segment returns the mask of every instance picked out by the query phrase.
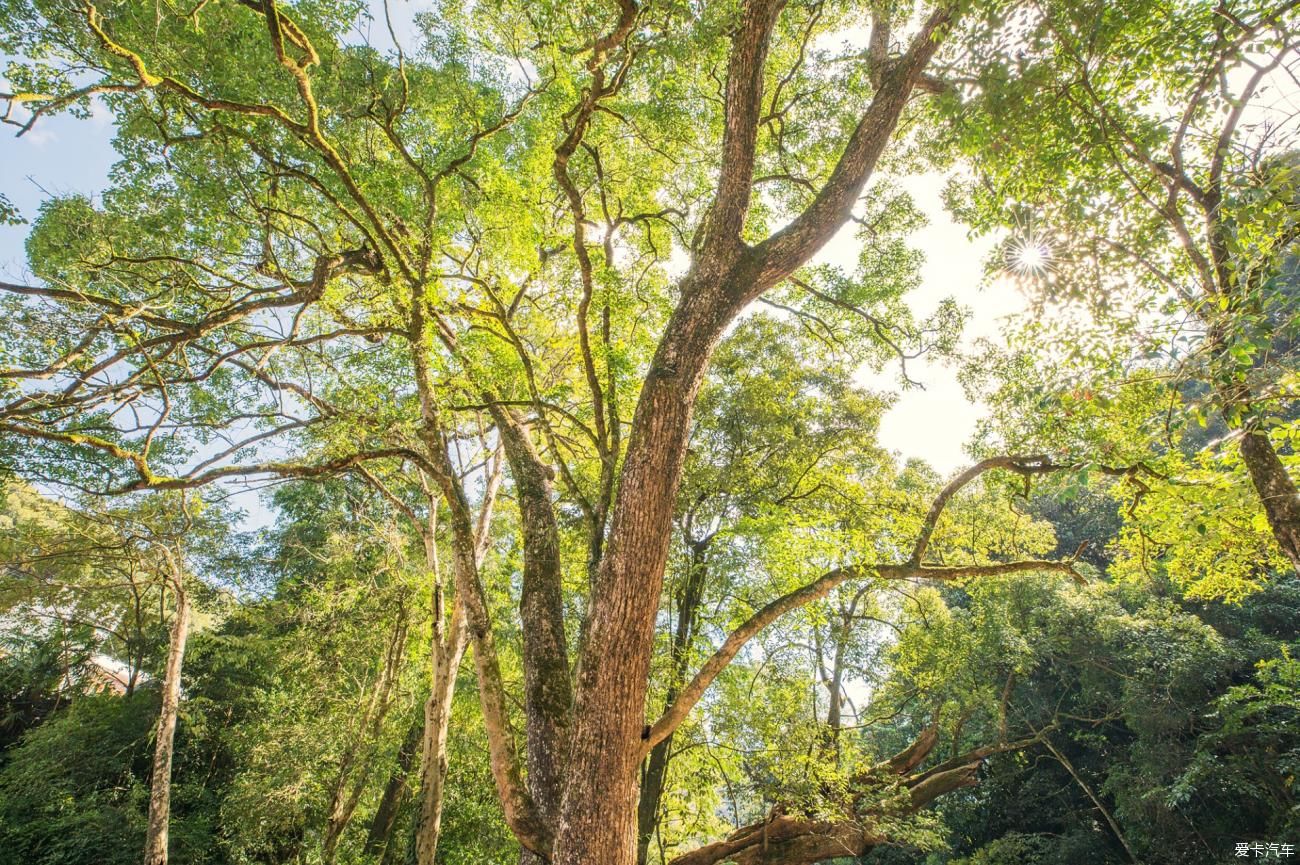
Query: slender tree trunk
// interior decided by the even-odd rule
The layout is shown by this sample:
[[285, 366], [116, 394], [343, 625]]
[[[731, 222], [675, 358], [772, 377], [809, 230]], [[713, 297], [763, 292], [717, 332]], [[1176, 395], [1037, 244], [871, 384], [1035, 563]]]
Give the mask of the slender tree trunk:
[[340, 766], [324, 834], [322, 856], [325, 865], [332, 865], [343, 833], [349, 824], [364, 792], [371, 773], [376, 744], [382, 730], [383, 723], [392, 704], [392, 689], [405, 655], [408, 629], [404, 605], [399, 605], [398, 615], [384, 660], [352, 745], [344, 755]]
[[415, 847], [417, 865], [433, 865], [439, 840], [448, 763], [446, 746], [457, 673], [467, 644], [468, 631], [464, 628], [462, 607], [456, 604], [452, 614], [452, 622], [448, 630], [446, 641], [436, 640], [433, 647], [432, 691], [425, 705], [420, 780], [420, 807], [416, 816]]
[[1139, 865], [1140, 861], [1128, 841], [1114, 817], [1098, 796], [1079, 774], [1067, 756], [1056, 748], [1048, 738], [1044, 738], [1043, 744], [1062, 766], [1093, 803], [1106, 821], [1113, 834], [1123, 847], [1132, 863]]
[[[459, 668], [470, 638], [466, 616], [465, 587], [472, 582], [462, 572], [466, 567], [474, 571], [473, 583], [477, 584], [476, 569], [486, 554], [490, 541], [490, 528], [501, 477], [499, 453], [493, 458], [476, 527], [470, 525], [467, 503], [458, 484], [452, 483], [444, 491], [446, 502], [453, 512], [453, 533], [458, 591], [448, 616], [446, 609], [446, 597], [436, 539], [438, 512], [437, 498], [430, 494], [428, 523], [423, 532], [426, 562], [433, 579], [432, 596], [431, 687], [424, 711], [421, 752], [419, 808], [413, 820], [412, 850], [417, 865], [433, 865], [440, 836], [441, 820], [448, 767], [447, 742], [453, 699]], [[444, 463], [444, 471], [450, 471], [445, 450], [437, 450], [439, 439], [436, 415], [430, 407], [426, 358], [418, 364], [418, 379], [428, 427], [428, 444]], [[441, 481], [451, 481], [449, 474]]]
[[423, 739], [424, 729], [424, 714], [412, 724], [398, 751], [397, 766], [386, 784], [380, 803], [370, 824], [364, 849], [365, 854], [376, 856], [384, 852], [390, 843], [392, 833], [403, 804], [409, 792], [409, 776]]
[[190, 622], [190, 608], [188, 599], [178, 575], [174, 584], [176, 596], [176, 611], [170, 632], [167, 662], [162, 687], [162, 702], [156, 733], [144, 861], [146, 865], [166, 865], [168, 858], [171, 780], [175, 732], [177, 721], [183, 660]]
[[672, 733], [653, 747], [646, 761], [642, 779], [637, 814], [637, 865], [646, 865], [651, 841], [658, 828], [659, 812], [666, 781], [666, 776], [673, 735]]
[[[678, 601], [678, 615], [670, 651], [671, 666], [669, 683], [665, 699], [665, 706], [671, 705], [686, 677], [690, 646], [694, 637], [708, 573], [705, 559], [709, 540], [700, 541], [690, 540], [690, 564]], [[647, 865], [650, 841], [658, 827], [659, 812], [666, 781], [666, 775], [673, 738], [671, 734], [652, 748], [645, 763], [637, 811], [637, 865]]]
[[841, 732], [843, 715], [843, 681], [845, 661], [844, 652], [845, 644], [848, 638], [851, 622], [845, 621], [843, 630], [837, 636], [832, 665], [832, 671], [828, 688], [829, 694], [828, 713], [826, 725], [826, 759], [838, 762], [840, 751], [839, 737]]

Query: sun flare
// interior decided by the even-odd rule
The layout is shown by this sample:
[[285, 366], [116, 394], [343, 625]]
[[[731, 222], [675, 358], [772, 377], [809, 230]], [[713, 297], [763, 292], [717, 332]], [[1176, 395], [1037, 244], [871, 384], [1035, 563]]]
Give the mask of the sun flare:
[[1040, 276], [1052, 270], [1054, 257], [1052, 246], [1046, 238], [1033, 232], [1011, 240], [1006, 249], [1006, 260], [1008, 268], [1026, 276]]

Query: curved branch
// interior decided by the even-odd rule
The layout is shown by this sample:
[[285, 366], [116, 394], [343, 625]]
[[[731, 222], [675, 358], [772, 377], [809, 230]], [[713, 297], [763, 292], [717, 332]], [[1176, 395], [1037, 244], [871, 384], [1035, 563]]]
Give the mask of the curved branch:
[[837, 586], [852, 578], [873, 577], [890, 580], [919, 579], [951, 580], [1037, 572], [1066, 573], [1080, 583], [1084, 582], [1073, 561], [1026, 560], [998, 564], [953, 566], [883, 565], [861, 565], [834, 569], [813, 582], [788, 593], [766, 605], [731, 633], [658, 720], [648, 730], [644, 737], [643, 750], [647, 751], [676, 730], [718, 676], [754, 636], [784, 614], [824, 597]]

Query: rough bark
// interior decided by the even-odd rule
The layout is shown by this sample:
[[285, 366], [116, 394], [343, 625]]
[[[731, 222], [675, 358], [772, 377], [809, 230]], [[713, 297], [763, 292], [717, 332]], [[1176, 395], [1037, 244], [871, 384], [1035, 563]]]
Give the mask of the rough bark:
[[1240, 444], [1240, 452], [1264, 509], [1272, 532], [1281, 550], [1296, 570], [1300, 574], [1300, 497], [1296, 485], [1279, 458], [1266, 433], [1249, 429], [1243, 433]]
[[680, 475], [691, 411], [710, 353], [728, 317], [707, 290], [691, 291], [673, 318], [644, 387], [636, 413], [607, 548], [597, 577], [578, 685], [570, 776], [558, 827], [555, 861], [561, 865], [595, 862], [629, 865], [634, 861], [636, 777], [655, 614], [658, 605], [674, 498]]
[[[551, 470], [538, 455], [520, 418], [511, 409], [493, 404], [492, 413], [498, 425], [513, 478], [523, 526], [523, 566], [520, 611], [522, 630], [525, 697], [527, 786], [540, 818], [549, 823], [558, 816], [564, 781], [565, 760], [572, 714], [572, 694], [562, 595], [562, 572], [558, 529], [552, 503]], [[523, 863], [543, 861], [536, 854], [525, 849], [520, 856]]]
[[171, 780], [175, 732], [177, 721], [183, 660], [189, 629], [191, 609], [178, 572], [173, 585], [176, 602], [176, 612], [170, 631], [167, 661], [162, 686], [162, 703], [156, 731], [144, 861], [146, 865], [166, 865], [168, 858]]

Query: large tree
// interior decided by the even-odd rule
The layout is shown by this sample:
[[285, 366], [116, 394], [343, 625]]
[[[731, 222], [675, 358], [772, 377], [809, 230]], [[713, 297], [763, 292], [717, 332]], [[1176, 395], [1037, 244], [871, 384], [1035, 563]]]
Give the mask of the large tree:
[[[1035, 570], [1074, 573], [1073, 563], [1002, 556], [935, 558], [953, 498], [990, 471], [1037, 477], [1068, 467], [1044, 455], [991, 457], [958, 476], [928, 504], [910, 501], [907, 531], [874, 549], [844, 551], [838, 564], [739, 620], [689, 680], [684, 666], [662, 716], [646, 718], [656, 625], [697, 400], [717, 346], [756, 300], [767, 299], [821, 340], [849, 330], [849, 358], [887, 350], [908, 358], [951, 326], [913, 322], [898, 300], [915, 277], [897, 234], [908, 226], [873, 175], [886, 160], [903, 170], [925, 139], [928, 95], [951, 91], [936, 58], [966, 33], [967, 4], [789, 3], [767, 0], [701, 6], [620, 3], [438, 5], [410, 45], [388, 19], [385, 51], [354, 37], [359, 3], [217, 0], [186, 7], [10, 0], [0, 5], [4, 51], [31, 61], [11, 64], [7, 119], [24, 132], [45, 115], [102, 100], [114, 113], [121, 162], [101, 203], [67, 197], [47, 204], [27, 244], [34, 279], [1, 285], [7, 321], [0, 420], [7, 462], [27, 477], [99, 494], [135, 494], [251, 478], [361, 477], [420, 529], [433, 588], [434, 693], [448, 702], [465, 633], [472, 652], [495, 784], [505, 820], [528, 856], [562, 864], [635, 861], [639, 765], [678, 728], [748, 641], [778, 619], [852, 581], [989, 577]], [[683, 862], [758, 861], [776, 843], [788, 862], [809, 862], [884, 841], [891, 821], [854, 793], [852, 820], [785, 814], [683, 857]], [[506, 617], [481, 569], [499, 459], [505, 461], [517, 510], [521, 562], [515, 591], [523, 680], [521, 755], [499, 643]], [[908, 813], [971, 781], [993, 743], [922, 768], [938, 737], [932, 728], [876, 768]], [[431, 700], [424, 733], [424, 823], [434, 826], [448, 703]], [[856, 220], [866, 249], [854, 273], [810, 265], [834, 235]], [[445, 538], [454, 599], [444, 605], [436, 537]], [[353, 799], [345, 784], [336, 798], [342, 823]], [[433, 837], [417, 846], [431, 862]]]

